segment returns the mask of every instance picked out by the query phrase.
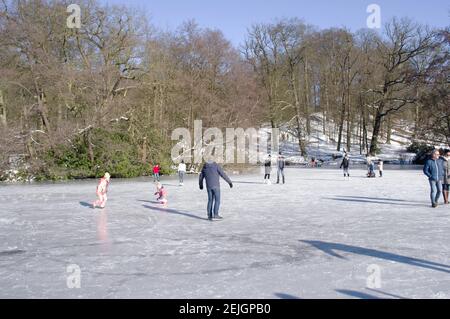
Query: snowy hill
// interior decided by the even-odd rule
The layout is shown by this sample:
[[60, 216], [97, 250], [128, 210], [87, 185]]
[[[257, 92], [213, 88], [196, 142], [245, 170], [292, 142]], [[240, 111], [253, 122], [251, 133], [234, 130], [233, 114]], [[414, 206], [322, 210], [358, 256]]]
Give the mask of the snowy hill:
[[[311, 134], [308, 138], [306, 150], [307, 150], [307, 158], [300, 156], [298, 140], [291, 128], [286, 124], [281, 127], [280, 138], [280, 149], [287, 159], [292, 164], [306, 164], [313, 158], [324, 161], [325, 165], [337, 165], [347, 147], [346, 141], [347, 137], [345, 128], [343, 133], [341, 151], [337, 151], [337, 125], [332, 122], [323, 123], [323, 118], [322, 114], [318, 113], [311, 116]], [[379, 145], [381, 152], [374, 159], [380, 159], [391, 164], [411, 164], [416, 154], [407, 152], [407, 148], [412, 144], [412, 132], [409, 127], [408, 123], [394, 123], [392, 131], [390, 144], [387, 144], [384, 136], [380, 137]], [[360, 149], [359, 140], [359, 136], [355, 130], [352, 136], [352, 143], [350, 153], [350, 157], [353, 163], [365, 164], [366, 160], [366, 151]], [[369, 142], [371, 135], [369, 131]]]

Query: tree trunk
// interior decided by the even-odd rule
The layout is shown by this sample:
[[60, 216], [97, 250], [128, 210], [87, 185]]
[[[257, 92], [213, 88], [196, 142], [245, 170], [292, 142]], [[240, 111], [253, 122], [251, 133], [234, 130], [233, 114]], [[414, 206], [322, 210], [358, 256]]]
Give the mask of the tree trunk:
[[376, 154], [378, 150], [378, 141], [382, 123], [383, 118], [379, 111], [377, 111], [374, 124], [372, 138], [371, 140], [369, 152], [371, 156], [377, 155]]
[[7, 127], [7, 121], [6, 110], [6, 106], [4, 100], [3, 93], [0, 89], [0, 126]]
[[307, 155], [306, 149], [302, 134], [302, 129], [301, 125], [300, 118], [301, 117], [297, 116], [297, 129], [298, 139], [300, 154], [301, 156], [306, 157]]
[[40, 116], [41, 116], [42, 122], [51, 140], [52, 134], [52, 133], [49, 120], [48, 119], [48, 111], [45, 102], [45, 98], [44, 93], [40, 92], [39, 94], [38, 92], [38, 108]]
[[311, 135], [311, 129], [309, 112], [310, 100], [310, 90], [308, 72], [308, 59], [309, 58], [305, 57], [304, 69], [305, 83], [305, 113], [304, 111], [306, 121], [306, 125], [307, 135]]
[[343, 93], [342, 98], [342, 104], [340, 120], [339, 125], [338, 142], [337, 147], [337, 151], [341, 151], [342, 141], [343, 130], [346, 112], [345, 93]]
[[147, 137], [145, 137], [143, 138], [142, 153], [142, 164], [146, 164], [147, 162]]
[[86, 139], [88, 147], [88, 152], [89, 158], [91, 165], [94, 165], [95, 157], [94, 159], [94, 154], [93, 145], [91, 139], [91, 130], [88, 130], [86, 133]]
[[392, 127], [391, 117], [389, 116], [388, 116], [387, 121], [387, 130], [386, 135], [387, 135], [386, 139], [386, 143], [389, 144], [391, 144]]

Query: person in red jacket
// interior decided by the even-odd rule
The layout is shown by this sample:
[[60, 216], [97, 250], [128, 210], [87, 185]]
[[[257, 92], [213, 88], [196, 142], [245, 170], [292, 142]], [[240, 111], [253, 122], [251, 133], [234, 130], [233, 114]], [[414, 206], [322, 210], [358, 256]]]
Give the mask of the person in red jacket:
[[104, 177], [100, 179], [99, 183], [96, 190], [96, 193], [98, 197], [98, 200], [94, 202], [92, 206], [93, 206], [94, 210], [96, 207], [105, 208], [107, 200], [107, 195], [108, 189], [110, 182], [110, 175], [109, 173], [105, 173]]
[[154, 166], [153, 169], [154, 182], [160, 182], [160, 165], [158, 164]]

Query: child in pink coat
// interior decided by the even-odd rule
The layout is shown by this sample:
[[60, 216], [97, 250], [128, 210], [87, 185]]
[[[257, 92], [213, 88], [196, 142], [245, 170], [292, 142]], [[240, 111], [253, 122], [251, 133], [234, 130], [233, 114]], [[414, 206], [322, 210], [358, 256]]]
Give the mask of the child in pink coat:
[[100, 179], [99, 183], [96, 190], [96, 195], [97, 193], [98, 200], [94, 202], [92, 206], [93, 206], [94, 210], [96, 207], [105, 208], [107, 200], [107, 194], [111, 176], [110, 175], [109, 173], [105, 173], [104, 177]]
[[155, 195], [157, 195], [158, 196], [157, 201], [162, 204], [166, 205], [168, 203], [167, 196], [167, 191], [161, 183], [157, 183]]

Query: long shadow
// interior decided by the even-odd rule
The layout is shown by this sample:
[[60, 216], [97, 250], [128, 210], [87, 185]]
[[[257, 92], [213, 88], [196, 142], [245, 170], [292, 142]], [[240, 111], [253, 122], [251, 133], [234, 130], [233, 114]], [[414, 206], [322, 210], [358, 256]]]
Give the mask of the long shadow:
[[151, 210], [173, 214], [180, 215], [196, 219], [206, 221], [210, 221], [206, 218], [203, 218], [195, 215], [179, 211], [172, 209], [162, 208], [145, 205], [142, 206], [144, 207]]
[[91, 203], [83, 202], [79, 202], [80, 205], [87, 208], [91, 208], [91, 209], [93, 208]]
[[238, 181], [233, 181], [233, 184], [250, 184], [261, 185], [265, 185], [265, 183], [261, 182], [254, 182]]
[[287, 300], [299, 300], [302, 298], [299, 298], [299, 297], [288, 294], [282, 293], [275, 293], [274, 295], [280, 299]]
[[380, 200], [370, 200], [366, 199], [350, 198], [340, 198], [334, 197], [336, 198], [324, 198], [324, 199], [336, 201], [345, 202], [363, 203], [372, 204], [378, 204], [396, 206], [418, 207], [428, 207], [428, 205], [422, 204], [424, 205], [415, 204], [411, 204], [392, 202], [388, 202]]
[[7, 256], [11, 256], [21, 254], [23, 254], [27, 252], [24, 250], [16, 249], [14, 250], [0, 251], [0, 257]]
[[368, 200], [381, 201], [395, 202], [406, 203], [425, 203], [422, 201], [402, 200], [397, 199], [381, 198], [366, 197], [358, 196], [337, 196], [335, 197], [354, 199]]
[[140, 202], [152, 204], [162, 204], [160, 202], [156, 201], [141, 200], [137, 200]]
[[163, 186], [174, 187], [180, 187], [180, 185], [171, 184], [163, 183], [162, 184]]
[[301, 242], [308, 244], [318, 249], [331, 256], [341, 259], [348, 260], [343, 256], [338, 254], [337, 252], [344, 252], [364, 256], [387, 260], [410, 265], [423, 268], [434, 270], [446, 273], [450, 273], [450, 266], [448, 265], [442, 264], [421, 259], [414, 258], [377, 250], [342, 244], [322, 242], [323, 241], [307, 241], [301, 240]]
[[357, 298], [362, 299], [379, 299], [381, 298], [372, 295], [361, 292], [350, 290], [334, 290], [337, 292], [348, 296]]
[[393, 294], [388, 293], [378, 290], [374, 289], [366, 288], [367, 290], [377, 293], [392, 297], [397, 299], [401, 299], [406, 300], [410, 298], [407, 298]]

